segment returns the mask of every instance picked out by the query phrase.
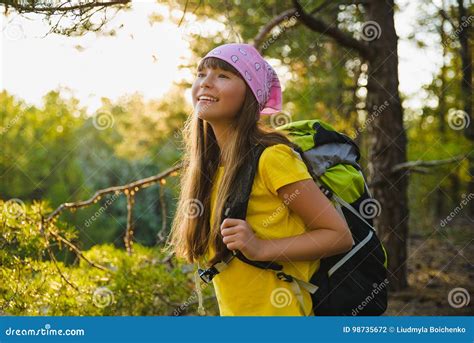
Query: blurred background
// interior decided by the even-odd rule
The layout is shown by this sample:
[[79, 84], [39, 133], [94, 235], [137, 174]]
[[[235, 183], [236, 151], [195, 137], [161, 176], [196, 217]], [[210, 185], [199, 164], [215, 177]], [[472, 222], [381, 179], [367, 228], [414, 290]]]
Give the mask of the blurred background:
[[[474, 217], [472, 91], [473, 2], [464, 0], [414, 1], [221, 1], [92, 1], [0, 1], [1, 40], [0, 111], [0, 201], [3, 208], [0, 231], [0, 314], [41, 315], [196, 315], [196, 296], [192, 289], [192, 269], [160, 251], [171, 224], [179, 189], [179, 171], [167, 172], [178, 165], [183, 148], [181, 131], [185, 120], [192, 112], [190, 90], [198, 60], [216, 45], [232, 42], [254, 43], [276, 70], [283, 85], [284, 112], [266, 120], [271, 127], [302, 119], [322, 119], [354, 139], [362, 150], [362, 164], [379, 205], [375, 222], [389, 254], [390, 296], [388, 315], [472, 315], [469, 305], [474, 275], [472, 266]], [[64, 206], [53, 216], [49, 215], [62, 204], [90, 200], [98, 190], [125, 186], [77, 208]], [[219, 314], [211, 285], [203, 290], [209, 315]], [[156, 176], [151, 182], [129, 187], [130, 183]]]

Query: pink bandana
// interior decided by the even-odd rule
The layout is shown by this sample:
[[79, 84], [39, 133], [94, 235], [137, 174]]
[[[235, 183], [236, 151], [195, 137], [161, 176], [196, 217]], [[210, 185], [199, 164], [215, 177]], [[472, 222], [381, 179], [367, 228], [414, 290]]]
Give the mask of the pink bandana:
[[260, 106], [260, 114], [273, 114], [281, 111], [282, 105], [282, 96], [280, 83], [276, 73], [269, 63], [265, 61], [258, 51], [252, 45], [246, 44], [225, 44], [217, 47], [210, 51], [204, 58], [211, 57], [218, 58], [227, 62], [235, 68], [241, 75], [251, 89]]

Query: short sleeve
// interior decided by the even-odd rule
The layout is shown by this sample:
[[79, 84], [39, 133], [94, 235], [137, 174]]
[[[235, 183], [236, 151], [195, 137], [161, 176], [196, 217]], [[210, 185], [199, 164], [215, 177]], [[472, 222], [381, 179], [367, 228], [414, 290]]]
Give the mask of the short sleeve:
[[278, 144], [265, 148], [260, 158], [258, 170], [265, 185], [274, 195], [278, 195], [277, 190], [281, 187], [298, 181], [312, 178], [308, 171], [306, 166], [298, 152], [295, 151], [290, 147], [284, 144]]

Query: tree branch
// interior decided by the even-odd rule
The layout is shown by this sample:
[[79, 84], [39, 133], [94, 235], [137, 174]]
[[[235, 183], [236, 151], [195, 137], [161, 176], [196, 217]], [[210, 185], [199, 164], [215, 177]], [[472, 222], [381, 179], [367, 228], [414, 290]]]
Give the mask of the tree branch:
[[167, 224], [167, 216], [166, 201], [164, 193], [164, 188], [160, 184], [159, 191], [160, 204], [162, 219], [162, 226], [160, 231], [159, 232], [158, 231], [156, 244], [160, 244], [166, 240], [166, 234], [165, 236]]
[[[448, 159], [424, 161], [420, 160], [416, 161], [409, 161], [402, 163], [396, 165], [391, 168], [389, 172], [391, 174], [396, 173], [403, 170], [409, 173], [414, 173], [429, 174], [430, 172], [428, 167], [434, 167], [442, 165], [460, 161], [468, 157], [469, 154], [466, 154], [453, 157]], [[371, 188], [385, 184], [388, 182], [382, 177], [378, 177], [371, 181], [368, 185]]]
[[[288, 17], [299, 16], [299, 14], [295, 8], [291, 8], [283, 12], [275, 17], [269, 22], [260, 29], [256, 37], [255, 35], [253, 46], [258, 50], [264, 39], [273, 28], [278, 25], [282, 22], [288, 19]], [[317, 13], [325, 7], [331, 2], [327, 0], [319, 6], [310, 12], [312, 14]], [[298, 22], [290, 28], [292, 28], [300, 23]]]
[[[91, 266], [104, 271], [110, 272], [110, 270], [103, 266], [95, 263], [91, 261], [83, 255], [82, 251], [75, 245], [70, 241], [53, 230], [49, 228], [50, 223], [44, 218], [41, 212], [41, 217], [39, 223], [39, 231], [45, 240], [47, 245], [46, 249], [47, 249], [61, 276], [68, 283], [74, 288], [77, 289], [77, 288], [66, 280], [63, 276], [57, 265], [54, 255], [51, 250], [51, 246], [49, 236], [51, 235], [56, 241], [56, 242], [65, 244], [69, 249], [69, 250], [74, 252], [78, 258], [81, 258], [85, 261]], [[35, 224], [32, 221], [31, 224]]]
[[372, 56], [372, 52], [367, 44], [354, 38], [348, 34], [340, 30], [334, 25], [330, 25], [322, 20], [311, 15], [305, 12], [303, 8], [297, 0], [293, 0], [294, 5], [296, 10], [299, 14], [299, 18], [306, 26], [312, 30], [320, 33], [330, 37], [337, 41], [341, 45], [348, 48], [355, 50], [360, 53], [361, 56], [369, 60], [370, 60]]
[[278, 25], [289, 17], [294, 16], [297, 12], [298, 11], [294, 8], [287, 10], [278, 15], [271, 20], [266, 25], [262, 27], [256, 36], [255, 36], [253, 44], [255, 48], [259, 50], [258, 48], [262, 43], [267, 34], [276, 26]]
[[41, 6], [30, 6], [22, 5], [22, 2], [17, 0], [0, 0], [0, 4], [4, 4], [6, 8], [11, 7], [15, 9], [19, 12], [44, 13], [42, 14], [53, 14], [57, 12], [65, 12], [73, 10], [87, 10], [96, 7], [104, 7], [118, 5], [125, 5], [132, 2], [129, 0], [100, 1], [93, 1], [76, 5], [64, 6], [63, 5], [71, 2], [70, 0], [58, 6], [53, 7]]
[[[175, 175], [176, 171], [182, 168], [182, 162], [157, 175], [143, 179], [121, 186], [111, 187], [97, 191], [92, 198], [85, 201], [81, 201], [72, 203], [64, 203], [57, 207], [48, 217], [45, 221], [41, 223], [40, 231], [44, 232], [45, 225], [47, 225], [65, 209], [75, 210], [75, 209], [88, 206], [93, 204], [100, 200], [104, 195], [112, 193], [117, 194], [123, 192], [127, 198], [127, 225], [124, 237], [124, 241], [127, 252], [130, 256], [132, 252], [133, 238], [133, 214], [134, 196], [136, 192], [143, 188], [146, 188], [159, 182], [162, 184], [166, 183], [164, 178], [170, 175]], [[66, 239], [53, 231], [48, 232], [58, 240], [64, 243], [80, 257], [84, 259], [90, 264], [100, 269], [106, 270], [105, 268], [87, 260], [79, 249]], [[163, 195], [161, 194], [162, 207], [163, 206], [164, 200]], [[162, 225], [166, 226], [166, 220], [165, 218]], [[166, 215], [166, 211], [163, 211], [164, 215]]]
[[157, 175], [143, 179], [121, 186], [111, 187], [97, 191], [90, 199], [83, 201], [76, 202], [70, 203], [64, 203], [59, 206], [47, 217], [46, 221], [49, 221], [61, 213], [64, 209], [75, 209], [88, 206], [100, 200], [104, 195], [112, 193], [119, 193], [124, 192], [125, 194], [128, 192], [135, 192], [142, 188], [146, 188], [154, 184], [159, 182], [163, 179], [174, 173], [182, 167], [182, 163], [181, 163]]
[[391, 168], [391, 173], [395, 173], [401, 170], [412, 170], [416, 171], [420, 168], [417, 167], [430, 167], [442, 165], [460, 161], [466, 158], [467, 154], [463, 155], [459, 155], [448, 159], [438, 160], [423, 161], [421, 160], [404, 162], [396, 165]]
[[48, 233], [52, 235], [56, 240], [61, 242], [68, 246], [70, 250], [74, 252], [78, 257], [83, 259], [85, 261], [91, 266], [103, 271], [110, 272], [110, 270], [103, 266], [91, 261], [87, 258], [84, 255], [80, 249], [67, 239], [63, 237], [57, 233], [49, 229]]
[[127, 225], [125, 234], [124, 239], [125, 246], [128, 254], [130, 255], [132, 254], [133, 236], [133, 214], [134, 196], [133, 191], [131, 192], [126, 192], [127, 200]]
[[[46, 249], [47, 249], [48, 254], [60, 276], [64, 281], [74, 289], [77, 291], [79, 291], [78, 287], [66, 278], [64, 274], [62, 272], [53, 253], [51, 249], [51, 245], [48, 238], [46, 231], [45, 231], [41, 229], [40, 232], [45, 240], [47, 245]], [[42, 214], [41, 215], [41, 228], [43, 228], [44, 222], [44, 218]]]

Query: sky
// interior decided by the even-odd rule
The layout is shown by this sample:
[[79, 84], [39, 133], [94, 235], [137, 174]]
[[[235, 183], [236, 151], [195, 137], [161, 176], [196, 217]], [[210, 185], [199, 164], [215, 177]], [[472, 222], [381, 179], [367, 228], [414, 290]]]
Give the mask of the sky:
[[[41, 106], [42, 98], [48, 91], [60, 89], [64, 97], [74, 96], [80, 100], [81, 105], [87, 107], [90, 114], [101, 105], [101, 96], [115, 100], [124, 95], [139, 92], [147, 99], [157, 99], [163, 96], [176, 80], [192, 77], [179, 70], [178, 66], [186, 63], [190, 55], [187, 40], [191, 35], [222, 30], [224, 25], [210, 20], [203, 24], [196, 22], [191, 14], [186, 20], [186, 25], [182, 27], [167, 19], [170, 15], [180, 19], [181, 13], [178, 9], [172, 10], [154, 1], [139, 1], [132, 3], [132, 11], [119, 11], [106, 27], [111, 28], [119, 28], [115, 37], [99, 36], [92, 32], [80, 37], [69, 37], [53, 34], [43, 37], [50, 28], [38, 15], [29, 15], [28, 19], [17, 15], [6, 17], [0, 14], [0, 24], [2, 28], [0, 39], [0, 63], [1, 67], [0, 82], [0, 89], [4, 89], [31, 104]], [[404, 105], [413, 109], [420, 108], [423, 101], [423, 94], [420, 90], [423, 85], [429, 83], [441, 64], [440, 49], [434, 44], [422, 50], [406, 38], [416, 27], [417, 1], [402, 0], [397, 2], [401, 10], [395, 17], [396, 30], [399, 37], [399, 67], [400, 91], [409, 97]], [[165, 18], [162, 22], [150, 24], [149, 16], [153, 13], [157, 13]]]

